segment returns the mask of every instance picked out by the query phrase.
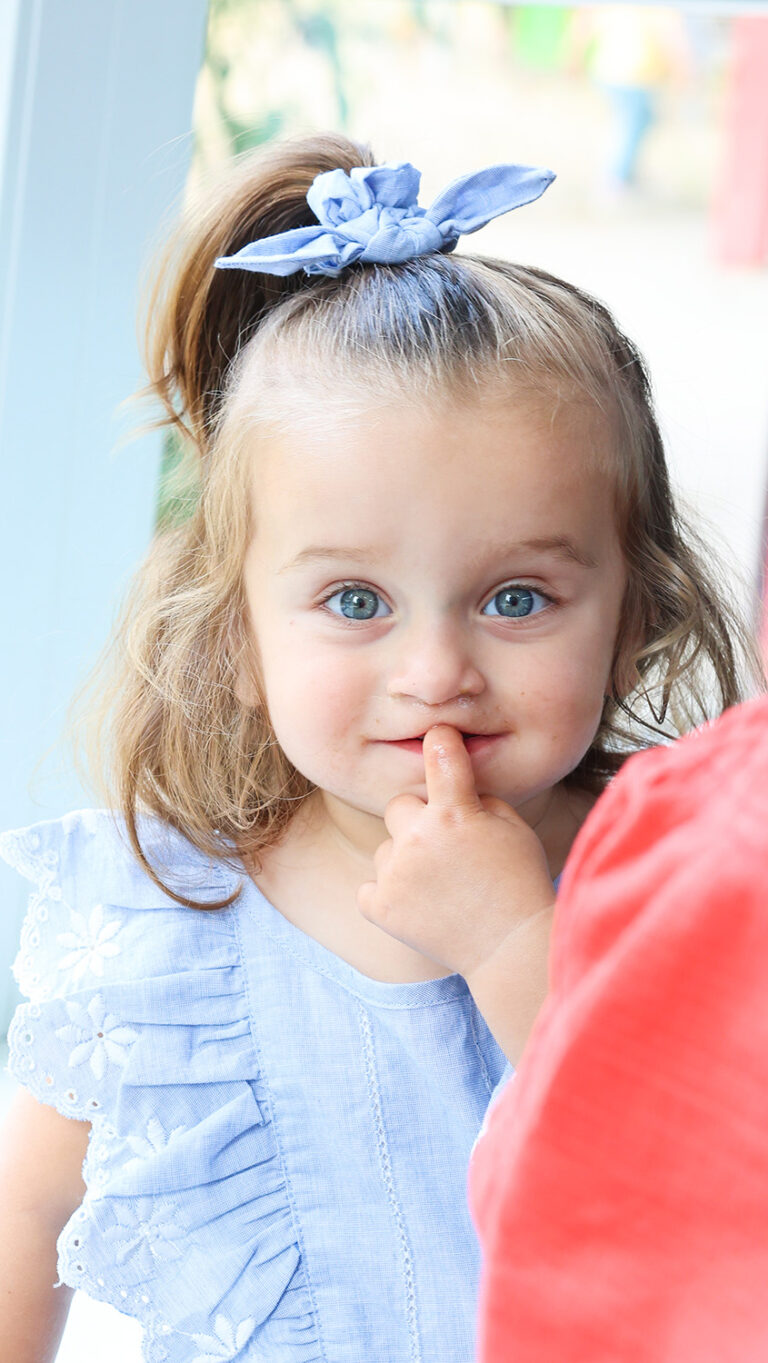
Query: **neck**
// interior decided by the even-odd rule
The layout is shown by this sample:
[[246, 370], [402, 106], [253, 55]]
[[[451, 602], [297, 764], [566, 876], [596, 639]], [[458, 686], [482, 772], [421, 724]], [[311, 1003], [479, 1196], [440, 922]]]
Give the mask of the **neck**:
[[[312, 840], [322, 843], [362, 879], [375, 879], [373, 860], [376, 851], [389, 835], [383, 818], [351, 806], [329, 793], [317, 790], [307, 801], [302, 811], [305, 830]], [[544, 848], [553, 878], [560, 872], [571, 843], [588, 809], [575, 809], [573, 801], [562, 785], [557, 785], [518, 806], [516, 812], [537, 834]]]
[[355, 864], [367, 875], [372, 874], [373, 857], [377, 849], [389, 836], [383, 818], [352, 806], [326, 792], [317, 791], [316, 796], [316, 807], [314, 811], [317, 822], [318, 831], [322, 831], [339, 851]]

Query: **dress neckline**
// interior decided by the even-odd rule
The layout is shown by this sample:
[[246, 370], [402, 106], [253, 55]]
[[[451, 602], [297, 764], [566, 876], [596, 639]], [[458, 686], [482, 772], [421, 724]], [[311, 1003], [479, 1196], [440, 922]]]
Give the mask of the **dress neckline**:
[[265, 895], [243, 867], [242, 872], [244, 882], [239, 904], [243, 911], [257, 923], [259, 930], [265, 933], [288, 954], [293, 956], [318, 973], [332, 979], [351, 993], [369, 1002], [386, 1006], [404, 1008], [429, 1006], [444, 1003], [469, 994], [469, 988], [463, 977], [456, 973], [419, 981], [387, 982], [368, 976], [337, 955], [284, 916]]

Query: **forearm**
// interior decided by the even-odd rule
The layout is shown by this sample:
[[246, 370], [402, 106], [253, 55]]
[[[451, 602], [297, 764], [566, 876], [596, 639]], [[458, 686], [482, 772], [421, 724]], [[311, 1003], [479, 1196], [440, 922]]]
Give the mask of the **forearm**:
[[508, 936], [492, 956], [467, 977], [467, 983], [477, 1006], [501, 1049], [513, 1065], [517, 1065], [548, 990], [548, 965], [550, 937], [554, 907], [553, 903], [522, 921]]
[[53, 1289], [58, 1277], [56, 1243], [61, 1230], [86, 1193], [81, 1173], [88, 1142], [89, 1124], [67, 1118], [36, 1100], [22, 1088], [17, 1091], [0, 1134], [0, 1358], [5, 1363], [52, 1363], [57, 1351], [73, 1291], [65, 1286]]
[[4, 1207], [2, 1235], [0, 1241], [0, 1358], [18, 1363], [51, 1363], [55, 1359], [73, 1293], [69, 1287], [62, 1286], [54, 1290], [57, 1274], [56, 1235], [49, 1222], [37, 1218], [33, 1212], [17, 1207], [10, 1210]]

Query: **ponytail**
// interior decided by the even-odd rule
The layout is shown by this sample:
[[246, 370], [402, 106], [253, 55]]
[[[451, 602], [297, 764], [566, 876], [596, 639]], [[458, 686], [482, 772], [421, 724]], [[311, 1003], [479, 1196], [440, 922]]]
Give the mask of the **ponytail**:
[[285, 278], [239, 271], [220, 271], [212, 264], [218, 256], [234, 254], [251, 241], [316, 222], [305, 198], [315, 176], [329, 170], [376, 164], [370, 150], [339, 135], [327, 134], [280, 144], [255, 158], [250, 152], [237, 159], [206, 206], [192, 206], [160, 259], [147, 302], [145, 357], [149, 383], [142, 395], [159, 399], [165, 414], [159, 424], [173, 427], [192, 442], [202, 457], [207, 450], [230, 364], [268, 313], [284, 298], [313, 285], [302, 272]]

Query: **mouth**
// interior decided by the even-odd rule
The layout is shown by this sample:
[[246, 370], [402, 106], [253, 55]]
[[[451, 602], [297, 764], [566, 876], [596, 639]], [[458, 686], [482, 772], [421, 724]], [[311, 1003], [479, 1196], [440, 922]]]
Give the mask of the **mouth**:
[[[461, 736], [468, 753], [472, 755], [488, 749], [505, 736], [503, 733], [486, 733], [462, 731]], [[422, 756], [424, 734], [412, 737], [387, 741], [387, 746], [393, 747]]]

